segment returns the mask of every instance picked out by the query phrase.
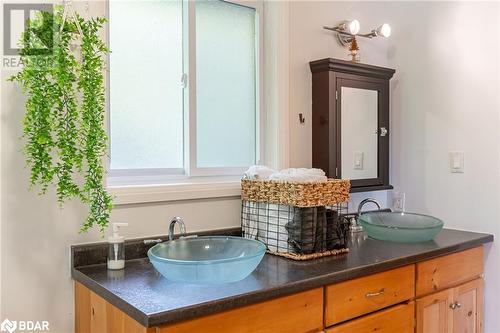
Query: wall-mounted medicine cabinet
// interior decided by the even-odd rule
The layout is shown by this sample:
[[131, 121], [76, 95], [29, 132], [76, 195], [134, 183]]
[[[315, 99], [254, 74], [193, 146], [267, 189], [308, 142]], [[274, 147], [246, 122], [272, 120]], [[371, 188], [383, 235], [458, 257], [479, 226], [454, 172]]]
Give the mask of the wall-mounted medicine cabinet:
[[392, 189], [389, 180], [389, 82], [396, 70], [392, 69], [335, 59], [329, 58], [310, 62], [310, 66], [312, 73], [312, 155], [313, 167], [320, 168], [327, 172], [328, 177], [351, 180], [352, 192]]

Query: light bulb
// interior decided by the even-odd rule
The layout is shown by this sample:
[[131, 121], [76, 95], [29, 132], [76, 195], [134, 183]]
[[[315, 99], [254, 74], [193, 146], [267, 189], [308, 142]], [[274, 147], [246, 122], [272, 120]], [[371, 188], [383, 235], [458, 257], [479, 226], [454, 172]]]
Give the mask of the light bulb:
[[377, 34], [387, 38], [388, 37], [391, 35], [391, 28], [389, 24], [385, 23], [384, 24], [380, 26], [377, 30]]
[[355, 35], [360, 31], [360, 24], [358, 20], [353, 20], [349, 22], [348, 23], [348, 29], [350, 33], [350, 34]]

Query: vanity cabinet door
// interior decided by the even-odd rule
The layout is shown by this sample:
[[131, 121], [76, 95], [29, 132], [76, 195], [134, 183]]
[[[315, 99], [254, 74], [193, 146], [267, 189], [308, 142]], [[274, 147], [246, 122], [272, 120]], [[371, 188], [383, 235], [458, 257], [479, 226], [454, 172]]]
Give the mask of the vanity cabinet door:
[[480, 278], [446, 290], [417, 299], [417, 310], [416, 312], [417, 320], [416, 333], [481, 333], [483, 328], [483, 323], [482, 319], [483, 313], [483, 280]]
[[482, 332], [483, 328], [482, 314], [483, 314], [483, 279], [478, 279], [454, 288], [454, 296], [455, 308], [453, 311], [453, 333], [477, 333]]
[[157, 328], [147, 328], [143, 326], [113, 305], [81, 284], [77, 282], [75, 284], [75, 333], [102, 333], [106, 332], [119, 333], [155, 333]]
[[417, 306], [416, 317], [417, 315], [416, 332], [419, 333], [452, 333], [453, 323], [452, 310], [450, 306], [453, 301], [453, 289], [449, 289], [418, 299], [416, 302]]

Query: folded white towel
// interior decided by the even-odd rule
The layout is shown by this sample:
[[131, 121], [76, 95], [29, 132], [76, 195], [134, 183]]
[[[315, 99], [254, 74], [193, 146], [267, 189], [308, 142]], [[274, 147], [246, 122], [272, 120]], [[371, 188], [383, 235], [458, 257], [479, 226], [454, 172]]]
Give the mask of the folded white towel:
[[315, 182], [326, 182], [327, 178], [324, 171], [320, 169], [313, 168], [309, 169], [305, 168], [293, 168], [285, 169], [278, 171], [272, 169], [264, 166], [260, 166], [256, 165], [249, 168], [244, 174], [244, 178], [248, 179], [261, 180], [271, 180], [283, 182], [296, 182], [300, 183]]
[[248, 179], [263, 180], [267, 180], [272, 174], [277, 172], [276, 170], [269, 168], [265, 166], [255, 165], [256, 166], [252, 166], [244, 173], [244, 178]]
[[295, 169], [291, 168], [282, 170], [278, 173], [272, 174], [269, 178], [269, 180], [272, 180], [284, 182], [296, 182], [300, 183], [313, 182], [326, 182], [327, 178], [323, 170], [319, 169], [311, 168], [313, 169], [299, 168]]
[[310, 175], [321, 176], [325, 176], [325, 172], [323, 170], [316, 168], [287, 168], [289, 169], [284, 169], [280, 171], [279, 172], [283, 174], [296, 175]]

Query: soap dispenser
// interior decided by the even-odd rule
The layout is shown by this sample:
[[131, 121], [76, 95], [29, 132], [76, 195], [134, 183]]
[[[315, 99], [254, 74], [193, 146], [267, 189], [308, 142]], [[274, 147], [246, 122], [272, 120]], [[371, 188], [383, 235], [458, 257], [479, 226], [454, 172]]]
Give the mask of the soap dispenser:
[[125, 254], [124, 237], [119, 235], [119, 231], [120, 227], [124, 226], [128, 226], [128, 223], [112, 223], [113, 235], [108, 238], [108, 253], [107, 268], [112, 270], [116, 270], [123, 269], [125, 265]]

